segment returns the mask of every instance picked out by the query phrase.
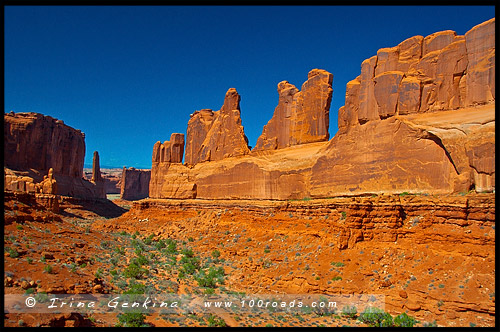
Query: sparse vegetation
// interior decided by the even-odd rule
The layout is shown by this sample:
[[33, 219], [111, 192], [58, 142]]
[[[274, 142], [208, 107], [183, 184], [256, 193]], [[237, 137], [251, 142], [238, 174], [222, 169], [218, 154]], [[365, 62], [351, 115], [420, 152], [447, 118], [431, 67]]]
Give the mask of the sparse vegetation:
[[7, 252], [11, 258], [15, 258], [19, 257], [19, 254], [17, 250], [13, 248], [7, 247], [6, 249], [5, 247], [5, 252]]
[[120, 327], [146, 327], [149, 325], [145, 324], [145, 320], [146, 316], [142, 313], [138, 312], [132, 312], [130, 313], [120, 313], [118, 316], [119, 323], [115, 326]]
[[51, 273], [53, 273], [53, 269], [51, 265], [45, 265], [44, 270], [46, 272], [50, 274]]
[[[395, 251], [391, 243], [383, 248], [374, 247], [367, 237], [353, 248], [338, 250], [337, 230], [339, 218], [346, 219], [348, 213], [352, 222], [358, 222], [359, 215], [349, 208], [336, 208], [309, 214], [298, 209], [293, 211], [296, 219], [288, 220], [289, 211], [283, 210], [251, 217], [252, 223], [242, 223], [236, 211], [224, 211], [216, 228], [202, 223], [215, 215], [207, 209], [202, 212], [200, 232], [196, 232], [191, 226], [200, 226], [194, 211], [188, 211], [187, 218], [172, 221], [173, 227], [167, 224], [140, 224], [140, 232], [125, 225], [127, 231], [111, 232], [115, 227], [102, 227], [97, 219], [93, 221], [91, 235], [86, 237], [81, 230], [91, 222], [76, 220], [71, 226], [78, 225], [78, 235], [74, 241], [67, 240], [65, 233], [71, 230], [58, 229], [57, 225], [45, 223], [36, 229], [35, 223], [26, 222], [20, 227], [14, 223], [6, 226], [14, 233], [5, 235], [5, 257], [23, 256], [21, 260], [6, 259], [10, 265], [19, 264], [29, 269], [45, 272], [31, 279], [20, 273], [18, 268], [8, 267], [4, 282], [38, 299], [37, 291], [56, 286], [53, 279], [65, 280], [63, 287], [80, 292], [106, 293], [116, 290], [123, 294], [147, 295], [158, 294], [192, 294], [216, 299], [219, 295], [234, 294], [248, 285], [249, 292], [274, 292], [297, 286], [306, 292], [314, 287], [347, 293], [365, 272], [368, 276], [365, 285], [370, 291], [389, 280], [394, 287], [410, 290], [417, 278], [422, 281], [418, 286], [429, 284], [429, 292], [443, 293], [448, 288], [450, 292], [457, 287], [459, 297], [471, 288], [471, 277], [462, 277], [456, 286], [448, 280], [457, 276], [446, 269], [459, 255], [451, 253], [442, 259], [430, 256], [430, 263], [419, 250], [404, 247], [402, 251]], [[436, 321], [421, 323], [406, 313], [392, 315], [381, 310], [371, 309], [360, 313], [355, 306], [346, 306], [338, 311], [329, 311], [322, 308], [308, 308], [297, 314], [268, 308], [265, 313], [249, 314], [237, 311], [232, 317], [238, 326], [354, 326], [362, 324], [386, 327], [437, 326]], [[158, 316], [176, 326], [226, 326], [224, 319], [215, 314], [179, 313]], [[128, 312], [115, 317], [118, 326], [146, 326], [147, 313]], [[424, 212], [417, 211], [403, 220], [402, 227], [417, 226], [434, 227], [432, 218]], [[465, 319], [458, 313], [464, 325], [484, 326], [484, 320]], [[450, 309], [439, 299], [434, 301], [441, 314], [447, 314]], [[107, 324], [102, 319], [88, 317], [95, 327]], [[49, 238], [62, 242], [60, 248], [50, 249]], [[433, 248], [430, 244], [420, 246], [424, 252]], [[29, 235], [32, 230], [42, 233], [44, 237]], [[9, 319], [11, 325], [16, 325], [19, 318]], [[486, 223], [480, 226], [490, 231], [492, 226]], [[489, 291], [490, 300], [494, 301], [495, 294]], [[50, 227], [50, 234], [45, 232], [45, 227]], [[305, 275], [308, 284], [301, 283]], [[406, 274], [400, 269], [409, 267]], [[333, 235], [331, 240], [322, 236]], [[150, 326], [156, 323], [152, 318]], [[444, 270], [449, 275], [443, 277]], [[263, 223], [268, 218], [269, 224]]]
[[394, 318], [388, 313], [384, 312], [382, 309], [375, 307], [368, 307], [359, 315], [358, 320], [359, 320], [371, 327], [413, 327], [418, 321], [413, 318], [405, 313], [400, 314]]

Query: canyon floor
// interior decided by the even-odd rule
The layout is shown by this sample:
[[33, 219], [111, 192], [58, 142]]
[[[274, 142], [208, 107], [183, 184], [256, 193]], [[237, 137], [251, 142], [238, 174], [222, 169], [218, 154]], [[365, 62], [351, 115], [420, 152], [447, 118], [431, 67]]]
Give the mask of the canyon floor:
[[[495, 194], [469, 193], [441, 196], [408, 194], [284, 201], [157, 200], [149, 199], [133, 202], [114, 200], [80, 204], [76, 199], [62, 202], [58, 213], [51, 212], [21, 195], [6, 195], [4, 203], [4, 289], [6, 294], [106, 294], [130, 292], [215, 295], [232, 294], [377, 294], [385, 296], [385, 311], [394, 317], [403, 313], [417, 320], [416, 326], [495, 326]], [[152, 326], [367, 326], [360, 318], [361, 312], [349, 315], [341, 310], [333, 313], [316, 310], [277, 314], [267, 309], [254, 313], [198, 313], [147, 314], [143, 323]], [[4, 313], [4, 326], [116, 326], [122, 323], [116, 313], [70, 314]]]

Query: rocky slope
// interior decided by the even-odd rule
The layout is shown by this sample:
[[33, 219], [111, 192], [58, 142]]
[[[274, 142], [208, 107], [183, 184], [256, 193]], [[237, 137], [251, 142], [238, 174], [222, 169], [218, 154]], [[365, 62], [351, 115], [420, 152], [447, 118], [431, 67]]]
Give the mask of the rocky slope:
[[[459, 195], [420, 195], [410, 194], [285, 201], [253, 200], [175, 200], [151, 199], [134, 202], [131, 211], [112, 221], [98, 222], [93, 225], [96, 230], [116, 233], [121, 231], [154, 234], [155, 238], [169, 238], [188, 242], [195, 248], [202, 248], [207, 252], [218, 250], [226, 263], [224, 270], [227, 276], [225, 287], [248, 294], [382, 294], [385, 298], [385, 310], [393, 315], [405, 312], [423, 322], [436, 322], [440, 326], [493, 326], [495, 319], [494, 267], [495, 229], [495, 194], [478, 194], [472, 193]], [[328, 320], [327, 326], [336, 326], [334, 322]]]

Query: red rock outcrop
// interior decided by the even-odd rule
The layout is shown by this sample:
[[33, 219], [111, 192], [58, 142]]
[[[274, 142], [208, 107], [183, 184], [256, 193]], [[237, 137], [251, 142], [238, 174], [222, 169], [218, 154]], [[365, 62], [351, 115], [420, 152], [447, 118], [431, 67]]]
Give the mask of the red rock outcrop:
[[91, 181], [94, 182], [101, 181], [102, 179], [100, 168], [99, 155], [97, 151], [94, 151], [93, 158], [92, 170], [92, 174]]
[[[159, 141], [153, 146], [152, 166], [149, 184], [149, 196], [159, 198], [192, 198], [196, 197], [196, 185], [190, 181], [188, 174], [190, 169], [181, 163], [183, 158], [184, 144], [184, 134], [174, 133], [170, 136], [170, 141], [165, 141], [162, 145]], [[124, 179], [122, 175], [122, 189]]]
[[459, 36], [453, 31], [448, 30], [434, 33], [426, 37], [419, 36], [411, 37], [394, 47], [380, 49], [376, 55], [364, 61], [361, 67], [361, 75], [347, 84], [345, 106], [339, 113], [339, 129], [342, 133], [348, 128], [368, 121], [384, 119], [390, 116], [448, 110], [486, 104], [494, 102], [495, 73], [495, 41], [494, 37], [495, 18], [474, 27], [463, 36]]
[[151, 170], [139, 170], [132, 167], [127, 169], [124, 166], [121, 178], [121, 187], [120, 198], [126, 200], [137, 200], [142, 199], [148, 197], [149, 193], [149, 184], [151, 177]]
[[44, 174], [48, 173], [49, 168], [53, 168], [55, 174], [63, 175], [80, 178], [83, 176], [83, 164], [85, 149], [84, 134], [79, 130], [74, 129], [64, 124], [62, 120], [58, 120], [51, 117], [35, 113], [4, 113], [4, 166], [14, 170], [26, 170], [32, 168], [40, 171]]
[[42, 182], [36, 184], [36, 192], [38, 192], [44, 194], [57, 194], [57, 182], [54, 178], [53, 174], [53, 170], [51, 167], [48, 172], [48, 175], [44, 176], [44, 178]]
[[44, 175], [49, 173], [50, 168], [51, 180], [57, 181], [57, 191], [53, 194], [86, 198], [98, 198], [102, 197], [96, 189], [96, 185], [83, 178], [83, 167], [85, 151], [84, 135], [81, 131], [65, 125], [63, 121], [36, 113], [11, 113], [4, 113], [4, 189], [28, 192], [35, 192], [37, 183], [42, 182]]
[[287, 81], [283, 81], [278, 84], [279, 101], [272, 118], [264, 127], [262, 135], [258, 139], [254, 151], [279, 149], [295, 145], [324, 141], [328, 141], [329, 137], [329, 111], [332, 95], [332, 85], [333, 75], [324, 70], [318, 69], [312, 69], [308, 75], [308, 79], [302, 86], [301, 91]]
[[95, 190], [97, 198], [106, 198], [106, 193], [105, 182], [101, 174], [100, 168], [100, 164], [98, 151], [94, 151], [93, 157], [92, 174], [91, 182], [96, 186]]
[[204, 109], [193, 113], [188, 123], [186, 142], [186, 150], [185, 163], [189, 165], [193, 165], [200, 162], [221, 160], [228, 157], [245, 155], [249, 153], [248, 140], [244, 133], [244, 129], [241, 123], [240, 107], [239, 105], [241, 97], [234, 88], [230, 88], [226, 93], [223, 105], [219, 111], [214, 112], [208, 109]]
[[409, 38], [394, 47], [380, 49], [375, 56], [363, 61], [360, 75], [346, 85], [346, 104], [339, 111], [339, 132], [328, 142], [328, 114], [332, 75], [322, 70], [312, 70], [301, 92], [284, 80], [278, 86], [280, 98], [273, 117], [266, 126], [254, 149], [247, 155], [227, 155], [214, 159], [208, 151], [225, 149], [222, 130], [217, 129], [218, 136], [212, 135], [216, 119], [220, 116], [208, 110], [197, 112], [193, 115], [188, 126], [189, 159], [185, 156], [189, 167], [176, 163], [163, 163], [153, 167], [150, 194], [150, 198], [255, 199], [301, 199], [311, 197], [317, 198], [368, 193], [438, 193], [467, 192], [473, 188], [479, 192], [492, 192], [495, 187], [494, 41], [493, 34], [495, 24], [493, 19], [472, 28], [465, 36], [458, 36], [452, 31], [437, 32], [426, 37], [420, 36]]
[[457, 36], [453, 30], [438, 32], [425, 37], [417, 36], [407, 39], [395, 47], [380, 49], [377, 54], [361, 63], [361, 75], [346, 85], [346, 105], [339, 110], [339, 132], [330, 142], [312, 170], [311, 195], [322, 197], [342, 193], [368, 192], [429, 191], [436, 192], [467, 191], [472, 187], [479, 191], [492, 191], [494, 187], [494, 91], [494, 40], [495, 18], [472, 28], [465, 36]]
[[153, 153], [152, 162], [155, 163], [164, 163], [162, 162], [171, 163], [181, 163], [183, 158], [184, 150], [184, 134], [174, 133], [170, 136], [170, 141], [166, 141], [162, 144], [160, 141], [156, 142], [153, 148]]

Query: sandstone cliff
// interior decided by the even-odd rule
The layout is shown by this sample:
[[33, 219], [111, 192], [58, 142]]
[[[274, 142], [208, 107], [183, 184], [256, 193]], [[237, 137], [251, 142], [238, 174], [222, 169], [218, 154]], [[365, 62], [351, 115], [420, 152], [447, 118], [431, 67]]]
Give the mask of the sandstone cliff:
[[95, 198], [102, 197], [95, 184], [83, 179], [83, 167], [85, 151], [84, 133], [66, 125], [62, 121], [36, 113], [11, 113], [4, 113], [4, 189], [18, 191], [35, 192], [35, 184], [43, 180], [43, 176], [49, 174], [50, 168], [53, 179], [57, 182], [57, 190], [54, 194], [87, 198]]
[[346, 85], [346, 105], [339, 110], [339, 132], [329, 143], [313, 168], [311, 180], [312, 196], [319, 196], [360, 192], [418, 192], [422, 191], [441, 192], [463, 192], [474, 188], [478, 191], [490, 191], [494, 190], [495, 168], [494, 158], [495, 134], [494, 98], [495, 18], [472, 28], [465, 36], [457, 36], [454, 31], [437, 32], [426, 37], [418, 36], [407, 39], [397, 46], [379, 50], [376, 55], [364, 61], [361, 67], [361, 75]]
[[64, 124], [61, 120], [35, 113], [4, 113], [4, 166], [14, 170], [26, 170], [32, 168], [40, 171], [44, 174], [48, 173], [49, 168], [53, 168], [55, 174], [63, 175], [80, 178], [83, 176], [83, 165], [85, 150], [84, 134]]
[[240, 108], [239, 104], [241, 97], [234, 88], [230, 88], [226, 93], [223, 105], [219, 111], [213, 112], [212, 110], [206, 109], [193, 113], [188, 123], [186, 142], [186, 151], [185, 162], [190, 165], [206, 161], [214, 161], [233, 156], [241, 156], [249, 153], [248, 140], [244, 133], [243, 127], [241, 123]]
[[361, 66], [361, 74], [347, 84], [345, 106], [339, 110], [339, 131], [344, 132], [350, 127], [370, 121], [383, 119], [393, 116], [455, 109], [491, 103], [495, 102], [495, 70], [495, 18], [472, 28], [463, 36], [459, 36], [453, 31], [449, 30], [435, 33], [426, 37], [418, 36], [412, 37], [393, 47], [380, 49], [376, 55], [364, 61]]
[[332, 85], [333, 75], [324, 70], [314, 69], [308, 73], [308, 79], [302, 86], [301, 91], [287, 81], [283, 81], [278, 84], [279, 101], [272, 118], [264, 127], [262, 135], [258, 139], [254, 151], [279, 149], [290, 146], [321, 141], [328, 141], [329, 137], [329, 112], [332, 95]]
[[347, 84], [345, 105], [339, 111], [339, 132], [328, 142], [328, 118], [332, 76], [327, 71], [314, 69], [300, 92], [285, 80], [278, 85], [279, 101], [273, 117], [265, 127], [254, 149], [249, 153], [227, 154], [224, 132], [217, 128], [214, 136], [214, 124], [220, 116], [209, 110], [196, 111], [188, 124], [188, 140], [186, 150], [186, 166], [176, 162], [155, 163], [154, 152], [150, 194], [151, 198], [262, 199], [298, 199], [310, 197], [318, 198], [369, 193], [439, 193], [466, 192], [473, 189], [479, 192], [494, 191], [495, 175], [495, 151], [494, 38], [495, 18], [474, 27], [463, 36], [459, 36], [453, 31], [438, 32], [425, 37], [414, 36], [393, 47], [380, 49], [376, 55], [364, 61], [361, 66], [361, 74]]
[[148, 197], [149, 193], [149, 184], [151, 177], [151, 170], [140, 170], [133, 168], [128, 168], [128, 169], [124, 167], [121, 178], [121, 187], [120, 198], [126, 200], [137, 200], [142, 199]]
[[189, 168], [181, 164], [183, 158], [184, 144], [184, 134], [174, 133], [170, 136], [170, 141], [165, 141], [162, 145], [159, 141], [154, 145], [153, 150], [151, 176], [149, 183], [149, 196], [159, 198], [192, 198], [196, 197], [196, 185], [190, 181], [188, 176]]

